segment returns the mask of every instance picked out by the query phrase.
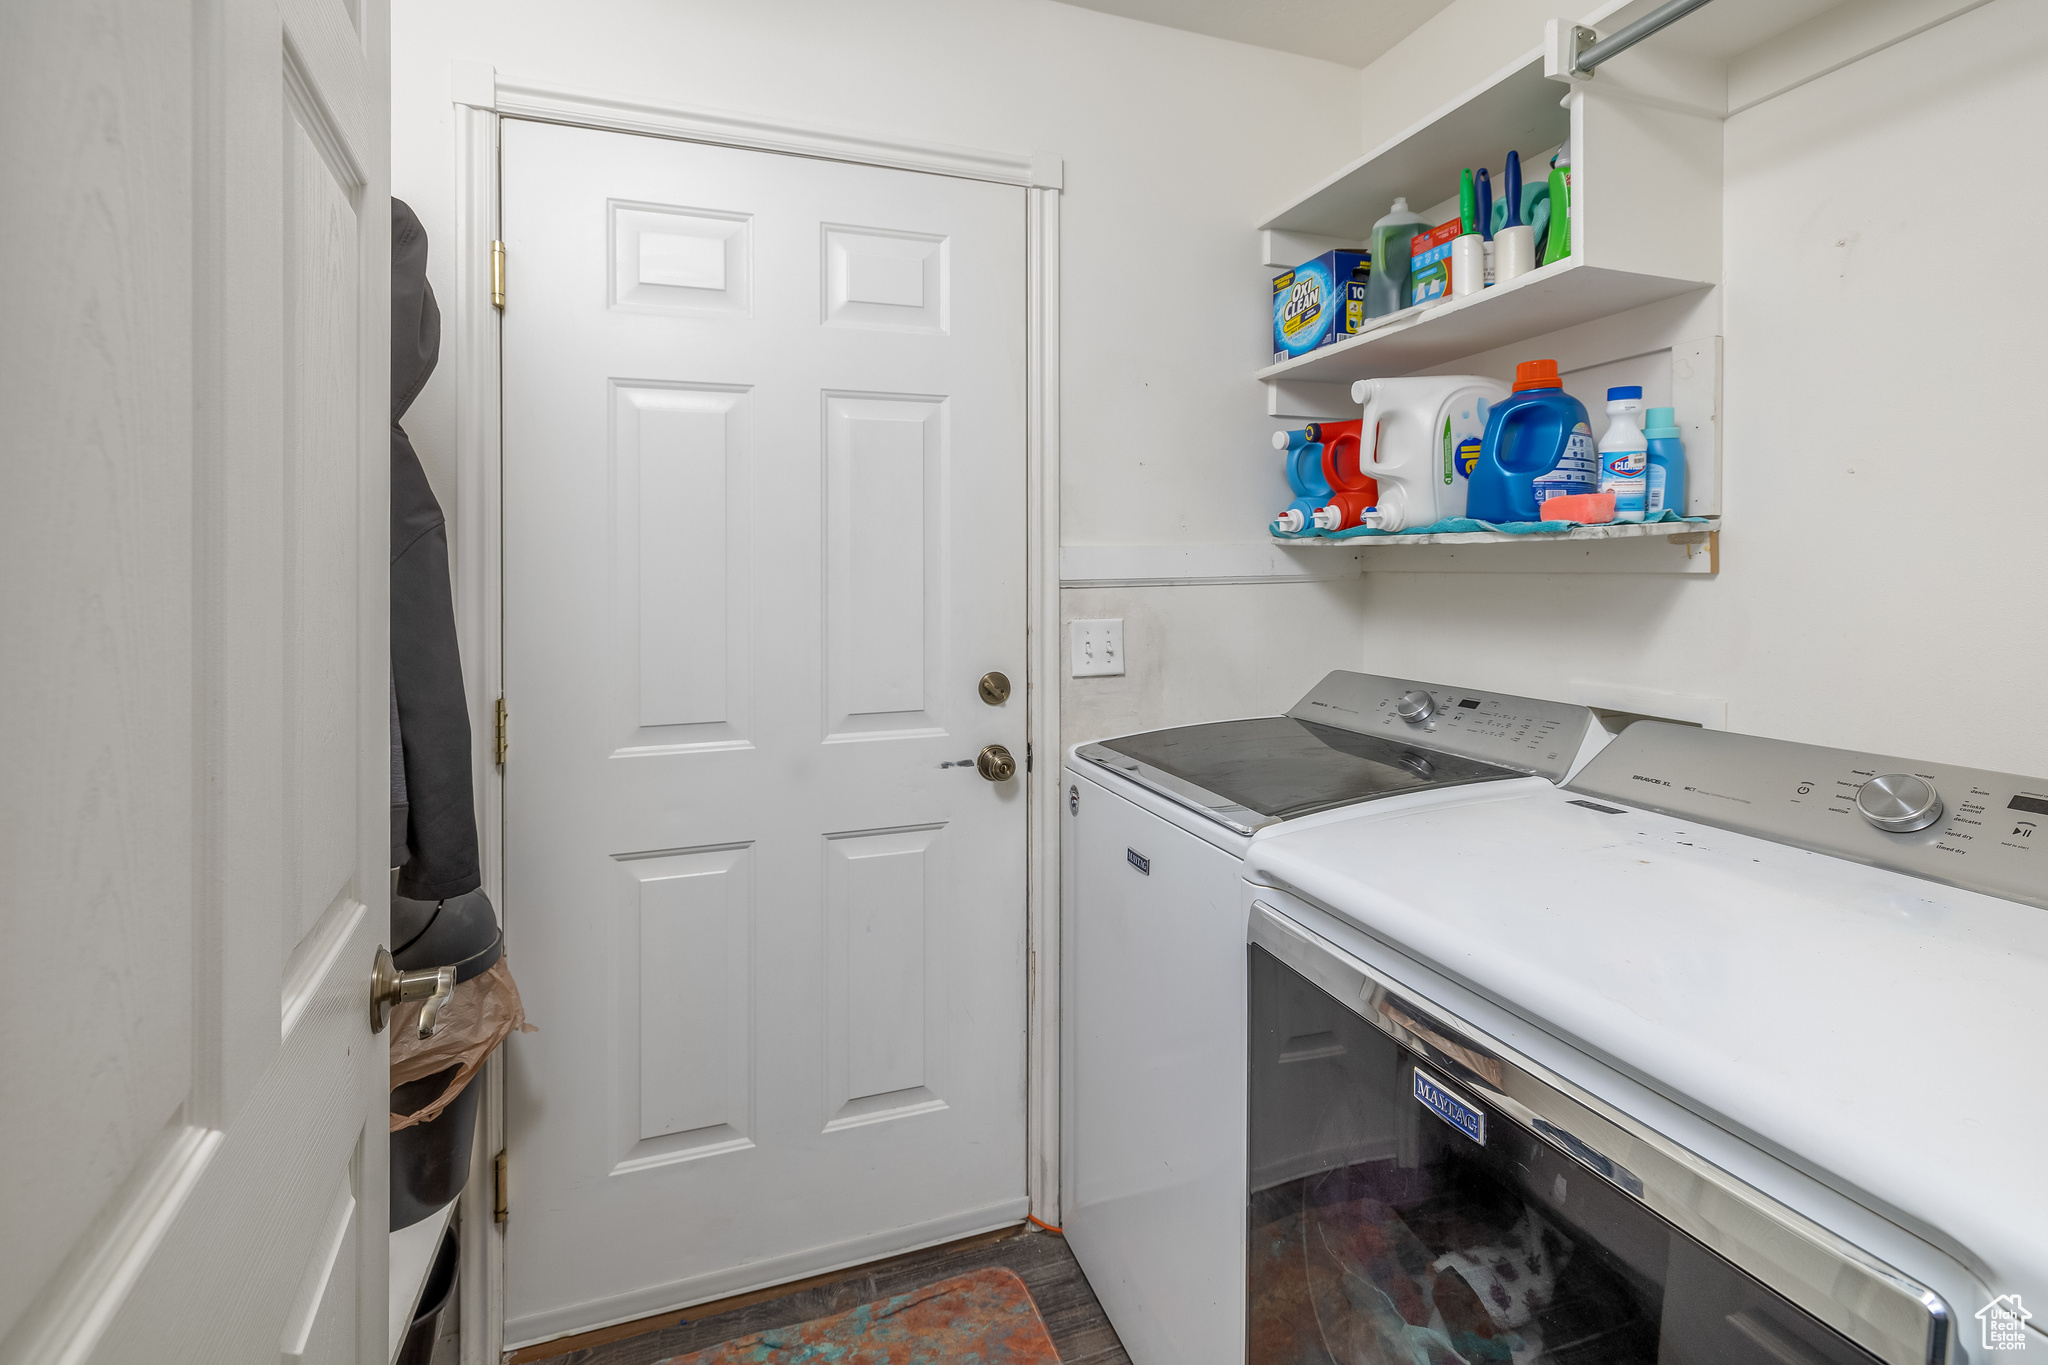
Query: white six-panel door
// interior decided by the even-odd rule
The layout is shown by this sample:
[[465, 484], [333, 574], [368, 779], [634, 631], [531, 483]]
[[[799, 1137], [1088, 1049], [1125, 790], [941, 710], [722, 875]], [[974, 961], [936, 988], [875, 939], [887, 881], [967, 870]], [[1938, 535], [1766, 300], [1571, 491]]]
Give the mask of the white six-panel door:
[[[505, 541], [507, 942], [536, 1032], [511, 1044], [506, 1342], [541, 1340], [1020, 1220], [1024, 1212], [1024, 570], [1025, 192], [1013, 186], [510, 120], [503, 127]], [[971, 761], [992, 742], [1015, 752], [1018, 777], [986, 782]], [[985, 704], [976, 683], [993, 669], [1016, 687], [1005, 704]]]
[[0, 1360], [10, 1365], [257, 1362], [375, 1365], [390, 1358], [386, 1324], [386, 1042], [369, 1027], [367, 975], [387, 918], [388, 149], [385, 5], [379, 0], [236, 0], [182, 5], [116, 0], [104, 4], [28, 3], [8, 11], [0, 345], [0, 910]]

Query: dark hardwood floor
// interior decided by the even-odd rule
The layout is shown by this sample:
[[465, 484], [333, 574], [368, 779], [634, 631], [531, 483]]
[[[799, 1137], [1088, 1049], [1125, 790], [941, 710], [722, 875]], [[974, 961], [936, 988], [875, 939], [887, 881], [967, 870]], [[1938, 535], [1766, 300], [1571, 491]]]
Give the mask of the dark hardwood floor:
[[639, 1334], [589, 1345], [590, 1336], [519, 1351], [514, 1362], [546, 1360], [552, 1365], [650, 1365], [746, 1335], [817, 1319], [977, 1269], [999, 1265], [1015, 1272], [1029, 1290], [1064, 1365], [1129, 1365], [1128, 1358], [1063, 1238], [1032, 1228], [1013, 1234], [970, 1239], [804, 1282], [785, 1291], [767, 1290], [723, 1311], [718, 1303], [703, 1306], [712, 1316], [652, 1319]]

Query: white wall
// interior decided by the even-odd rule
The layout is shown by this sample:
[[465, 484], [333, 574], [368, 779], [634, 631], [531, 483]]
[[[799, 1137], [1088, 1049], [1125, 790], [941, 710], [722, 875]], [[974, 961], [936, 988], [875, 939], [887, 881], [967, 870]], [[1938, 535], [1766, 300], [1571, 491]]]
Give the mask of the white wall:
[[[1956, 235], [2033, 221], [2048, 185], [2016, 173], [2048, 99], [2048, 6], [1998, 0], [1735, 116], [1726, 123], [1726, 280], [1721, 289], [1466, 363], [1502, 373], [1517, 356], [1596, 351], [1626, 333], [1646, 348], [1719, 330], [1726, 336], [1724, 531], [1718, 578], [1379, 573], [1359, 584], [1133, 587], [1063, 593], [1063, 615], [1124, 615], [1132, 675], [1062, 682], [1066, 737], [1283, 708], [1304, 676], [1347, 665], [1567, 697], [1584, 681], [1727, 699], [1731, 726], [1762, 733], [2048, 773], [2048, 731], [1994, 737], [1969, 706], [1925, 704], [1929, 695], [2025, 696], [2044, 660], [2030, 536], [1999, 525], [2039, 505], [2048, 476], [2025, 434], [2041, 278], [1965, 284], [1998, 250], [1956, 251]], [[446, 244], [453, 177], [447, 63], [484, 60], [509, 73], [698, 104], [786, 113], [955, 143], [1063, 154], [1067, 170], [1063, 233], [1064, 538], [1070, 543], [1251, 542], [1283, 489], [1252, 371], [1264, 359], [1266, 303], [1250, 225], [1302, 188], [1529, 50], [1551, 0], [1459, 0], [1363, 73], [1037, 0], [896, 0], [850, 5], [599, 0], [570, 12], [528, 1], [416, 0], [394, 17], [394, 185]], [[450, 386], [437, 379], [407, 422], [446, 498]]]
[[1070, 679], [1063, 695], [1062, 726], [1067, 743], [1152, 728], [1284, 711], [1334, 668], [1356, 668], [1360, 618], [1367, 589], [1362, 577], [1341, 581], [1070, 589], [1062, 595], [1064, 618], [1124, 618], [1127, 671], [1123, 676]]
[[[1579, 680], [1726, 698], [1731, 729], [2031, 773], [2048, 773], [2048, 729], [2030, 718], [2048, 656], [2048, 615], [2039, 599], [2048, 468], [2030, 420], [2045, 358], [2037, 334], [2048, 292], [2042, 272], [1993, 266], [2048, 208], [2048, 183], [2022, 172], [2035, 130], [2048, 125], [2048, 8], [2033, 0], [1998, 0], [1736, 115], [1725, 124], [1725, 283], [1714, 293], [1510, 349], [1525, 358], [1576, 345], [1596, 326], [1672, 339], [1721, 321], [1725, 342], [1724, 532], [1718, 577], [1400, 573], [1367, 576], [1366, 667], [1568, 698]], [[1493, 72], [1540, 37], [1544, 0], [1461, 0], [1365, 72], [1368, 146]], [[1469, 23], [1470, 52], [1446, 40]]]
[[[449, 62], [474, 60], [521, 77], [702, 106], [772, 113], [962, 145], [1063, 155], [1062, 298], [1063, 514], [1069, 542], [1254, 541], [1287, 495], [1253, 372], [1270, 355], [1266, 278], [1256, 267], [1256, 221], [1359, 149], [1356, 72], [1347, 67], [1130, 21], [1044, 0], [749, 0], [593, 0], [571, 7], [526, 0], [409, 0], [393, 17], [393, 191], [418, 210], [435, 244], [429, 274], [447, 299], [454, 177]], [[1310, 585], [1260, 585], [1278, 609], [1237, 616], [1228, 629], [1167, 605], [1182, 588], [1133, 589], [1122, 604], [1141, 640], [1174, 611], [1179, 642], [1198, 651], [1284, 648], [1283, 623], [1330, 607], [1331, 595]], [[452, 387], [444, 373], [429, 385], [406, 423], [445, 503], [452, 499]], [[1292, 700], [1248, 673], [1244, 684], [1203, 693], [1220, 715], [1278, 709]], [[1360, 591], [1337, 595], [1345, 626], [1317, 647], [1326, 668], [1355, 659]], [[1083, 715], [1091, 687], [1071, 682]]]

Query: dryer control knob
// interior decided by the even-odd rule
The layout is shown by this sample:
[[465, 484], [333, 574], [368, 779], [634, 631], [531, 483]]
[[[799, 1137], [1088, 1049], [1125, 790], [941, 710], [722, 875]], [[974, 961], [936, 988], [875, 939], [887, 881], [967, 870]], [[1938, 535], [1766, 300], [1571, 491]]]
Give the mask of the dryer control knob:
[[1924, 829], [1940, 820], [1944, 813], [1943, 801], [1932, 784], [1919, 777], [1907, 774], [1885, 774], [1871, 778], [1860, 788], [1856, 800], [1857, 809], [1872, 826], [1888, 832], [1911, 832]]
[[1412, 690], [1401, 695], [1394, 704], [1395, 714], [1404, 721], [1418, 723], [1428, 719], [1437, 709], [1435, 700], [1427, 691]]

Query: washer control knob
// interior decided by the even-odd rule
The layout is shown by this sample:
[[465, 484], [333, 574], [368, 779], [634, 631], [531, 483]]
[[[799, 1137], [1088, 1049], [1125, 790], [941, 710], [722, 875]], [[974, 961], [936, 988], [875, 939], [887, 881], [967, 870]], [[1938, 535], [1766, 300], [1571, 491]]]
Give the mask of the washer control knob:
[[1944, 813], [1943, 801], [1932, 784], [1917, 776], [1896, 773], [1875, 776], [1860, 787], [1856, 800], [1857, 809], [1872, 826], [1887, 832], [1911, 832], [1924, 829], [1940, 820]]
[[1436, 713], [1437, 708], [1435, 700], [1427, 691], [1411, 690], [1401, 695], [1394, 704], [1395, 714], [1403, 720], [1412, 723], [1420, 723]]

